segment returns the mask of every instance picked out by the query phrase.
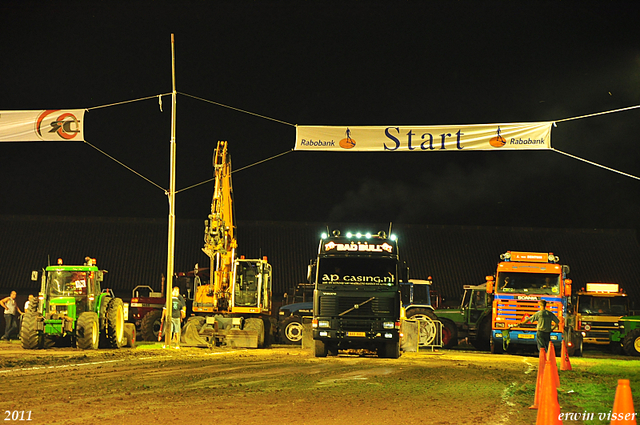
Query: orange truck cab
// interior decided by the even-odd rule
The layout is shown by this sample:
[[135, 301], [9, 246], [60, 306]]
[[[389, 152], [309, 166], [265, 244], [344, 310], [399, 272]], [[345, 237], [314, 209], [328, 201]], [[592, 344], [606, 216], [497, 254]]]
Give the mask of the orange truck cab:
[[567, 306], [571, 296], [571, 280], [567, 278], [569, 266], [559, 264], [559, 258], [552, 253], [509, 251], [500, 256], [501, 261], [497, 264], [497, 270], [495, 276], [487, 276], [487, 294], [493, 294], [491, 346], [491, 353], [501, 353], [508, 349], [520, 346], [536, 346], [536, 323], [522, 323], [525, 319], [539, 311], [539, 303], [541, 299], [547, 301], [547, 309], [555, 314], [561, 323], [551, 332], [551, 341], [558, 351], [561, 347], [561, 341], [566, 337], [572, 353], [581, 352], [582, 346], [577, 335], [568, 323]]

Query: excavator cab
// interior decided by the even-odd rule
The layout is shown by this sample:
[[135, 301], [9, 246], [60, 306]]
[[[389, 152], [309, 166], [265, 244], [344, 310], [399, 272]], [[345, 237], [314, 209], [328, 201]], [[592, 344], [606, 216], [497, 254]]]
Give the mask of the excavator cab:
[[265, 259], [261, 260], [253, 260], [242, 259], [236, 260], [234, 270], [234, 282], [232, 306], [232, 311], [237, 311], [247, 309], [256, 309], [261, 312], [269, 312], [271, 289], [271, 267]]

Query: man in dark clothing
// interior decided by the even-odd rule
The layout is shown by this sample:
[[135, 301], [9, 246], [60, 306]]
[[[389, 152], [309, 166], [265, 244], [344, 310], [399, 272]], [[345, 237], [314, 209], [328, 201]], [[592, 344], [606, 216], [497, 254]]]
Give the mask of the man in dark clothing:
[[555, 314], [547, 310], [546, 309], [546, 301], [541, 298], [539, 302], [540, 310], [523, 321], [524, 323], [537, 321], [537, 330], [536, 335], [538, 350], [543, 347], [547, 350], [549, 349], [550, 337], [553, 328], [559, 325], [559, 320]]

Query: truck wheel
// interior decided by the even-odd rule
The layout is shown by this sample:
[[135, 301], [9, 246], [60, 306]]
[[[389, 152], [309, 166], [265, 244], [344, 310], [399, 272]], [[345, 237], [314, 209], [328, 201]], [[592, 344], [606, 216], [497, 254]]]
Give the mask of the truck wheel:
[[496, 341], [492, 338], [491, 337], [490, 344], [490, 350], [491, 354], [501, 354], [504, 352], [503, 345], [502, 341]]
[[151, 341], [158, 341], [158, 334], [160, 330], [162, 314], [162, 310], [152, 310], [147, 313], [143, 318], [140, 325], [140, 335], [142, 340]]
[[20, 333], [20, 340], [21, 340], [23, 349], [34, 349], [39, 348], [41, 338], [36, 328], [37, 319], [38, 315], [30, 311], [23, 316], [22, 325]]
[[571, 332], [571, 347], [567, 347], [567, 352], [569, 356], [574, 357], [581, 357], [583, 350], [583, 339], [581, 334], [577, 332]]
[[265, 328], [264, 323], [262, 319], [256, 318], [248, 318], [250, 319], [245, 319], [244, 324], [243, 330], [253, 330], [257, 331], [258, 335], [258, 348], [263, 348], [265, 341]]
[[443, 348], [450, 348], [456, 345], [458, 341], [457, 328], [455, 323], [445, 319], [441, 319], [442, 325], [443, 325], [442, 330], [442, 340]]
[[300, 345], [302, 342], [303, 325], [300, 318], [296, 316], [293, 316], [284, 321], [282, 326], [280, 338], [286, 344], [295, 344]]
[[118, 298], [114, 298], [108, 302], [105, 313], [105, 323], [104, 327], [100, 333], [101, 344], [100, 345], [105, 348], [120, 348], [124, 341], [124, 308], [122, 300]]
[[136, 344], [136, 329], [134, 324], [130, 323], [125, 323], [124, 328], [124, 333], [125, 343], [124, 345], [128, 347], [135, 348]]
[[79, 349], [97, 349], [99, 345], [99, 322], [97, 313], [93, 312], [84, 312], [78, 318], [76, 326], [76, 344]]
[[419, 333], [420, 337], [419, 342], [419, 346], [427, 346], [434, 343], [437, 335], [437, 328], [436, 322], [439, 322], [435, 314], [431, 310], [422, 308], [416, 308], [410, 310], [407, 314], [407, 318], [415, 319], [419, 321]]
[[491, 326], [491, 322], [488, 317], [487, 319], [483, 320], [481, 324], [477, 330], [476, 337], [470, 340], [471, 344], [478, 350], [483, 351], [489, 351], [491, 348], [492, 331]]
[[315, 340], [315, 357], [327, 357], [328, 351], [327, 344], [320, 340]]
[[378, 350], [378, 356], [383, 358], [387, 358], [396, 359], [400, 357], [400, 346], [399, 342], [388, 342], [381, 346]]
[[620, 342], [615, 341], [611, 341], [609, 346], [611, 351], [613, 354], [620, 355], [622, 352], [623, 351], [622, 346], [620, 343]]
[[633, 356], [640, 356], [640, 329], [636, 329], [632, 331], [624, 338], [623, 345], [624, 352], [628, 355]]

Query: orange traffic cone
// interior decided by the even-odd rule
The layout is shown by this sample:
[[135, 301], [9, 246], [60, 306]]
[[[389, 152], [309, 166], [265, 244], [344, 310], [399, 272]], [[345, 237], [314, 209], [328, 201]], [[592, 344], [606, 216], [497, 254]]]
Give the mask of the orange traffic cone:
[[552, 368], [552, 360], [547, 359], [544, 371], [540, 403], [537, 416], [536, 425], [551, 425], [562, 424], [562, 420], [560, 418], [560, 408], [557, 396], [557, 391], [554, 380]]
[[570, 362], [567, 348], [566, 343], [567, 342], [563, 339], [562, 343], [561, 356], [562, 360], [561, 361], [561, 368], [559, 368], [563, 371], [571, 371], [572, 367]]
[[547, 356], [551, 363], [553, 376], [556, 389], [560, 386], [559, 374], [558, 371], [555, 353], [555, 349], [553, 343], [551, 342], [550, 341], [549, 346], [548, 354]]
[[612, 413], [612, 419], [611, 424], [620, 425], [636, 425], [636, 414], [634, 409], [632, 395], [630, 387], [630, 381], [627, 379], [620, 379], [618, 381]]
[[539, 363], [536, 382], [535, 394], [534, 399], [534, 404], [528, 408], [531, 409], [538, 409], [540, 400], [540, 396], [542, 387], [542, 382], [546, 361], [546, 352], [544, 348], [540, 348]]

